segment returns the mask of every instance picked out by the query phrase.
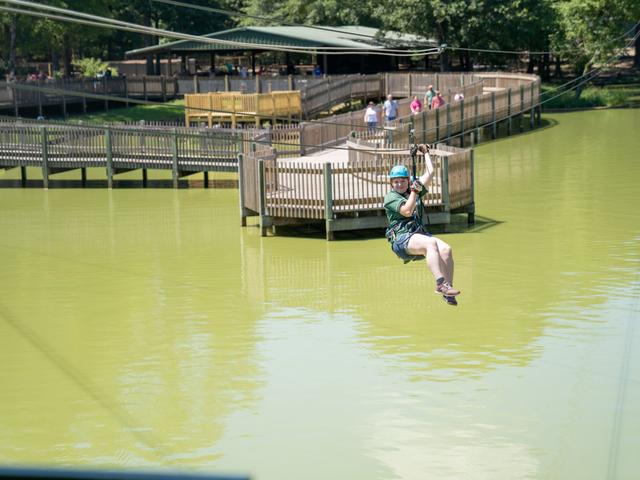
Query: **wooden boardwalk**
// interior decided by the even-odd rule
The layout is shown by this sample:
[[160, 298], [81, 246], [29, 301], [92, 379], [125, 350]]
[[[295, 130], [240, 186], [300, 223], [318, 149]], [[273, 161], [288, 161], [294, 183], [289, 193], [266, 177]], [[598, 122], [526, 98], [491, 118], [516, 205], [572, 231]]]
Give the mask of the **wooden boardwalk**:
[[[434, 156], [437, 173], [426, 202], [430, 224], [449, 223], [452, 213], [467, 213], [470, 222], [474, 219], [473, 151], [463, 147], [479, 140], [478, 132], [485, 125], [495, 137], [498, 123], [505, 123], [508, 133], [523, 128], [523, 116], [527, 112], [531, 129], [540, 121], [539, 78], [535, 76], [494, 73], [484, 74], [386, 74], [373, 79], [356, 75], [352, 83], [344, 79], [317, 97], [337, 99], [353, 95], [367, 95], [370, 81], [400, 96], [419, 92], [429, 83], [445, 88], [450, 99], [454, 92], [464, 92], [465, 99], [460, 102], [448, 102], [444, 108], [425, 111], [418, 115], [407, 115], [407, 100], [400, 101], [400, 118], [380, 131], [370, 134], [363, 122], [363, 112], [359, 111], [291, 126], [266, 129], [197, 128], [127, 125], [90, 126], [0, 118], [0, 168], [20, 167], [24, 185], [27, 166], [41, 167], [45, 189], [51, 174], [74, 169], [82, 170], [84, 180], [86, 168], [105, 167], [108, 186], [112, 188], [114, 174], [141, 169], [145, 179], [147, 169], [171, 170], [174, 188], [181, 176], [201, 172], [218, 171], [237, 171], [239, 175], [241, 218], [244, 225], [248, 216], [259, 216], [263, 234], [272, 226], [323, 223], [329, 240], [335, 231], [386, 226], [381, 200], [388, 189], [387, 173], [393, 164], [408, 163], [409, 130], [414, 129], [418, 142], [438, 144]], [[461, 148], [448, 146], [454, 140]]]

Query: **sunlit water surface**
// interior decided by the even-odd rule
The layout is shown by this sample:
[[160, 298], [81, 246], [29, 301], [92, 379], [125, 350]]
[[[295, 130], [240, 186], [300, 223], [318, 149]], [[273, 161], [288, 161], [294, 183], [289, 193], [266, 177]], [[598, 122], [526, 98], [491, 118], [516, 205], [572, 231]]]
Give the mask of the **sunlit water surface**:
[[0, 463], [123, 468], [164, 468], [219, 473], [247, 473], [260, 480], [313, 479], [614, 479], [638, 478], [640, 467], [640, 210], [640, 109], [545, 115], [546, 128], [479, 146], [476, 151], [477, 227], [443, 236], [455, 248], [456, 285], [463, 291], [458, 308], [449, 307], [435, 295], [424, 264], [401, 265], [382, 237], [354, 238], [328, 243], [320, 238], [281, 237], [261, 238], [256, 227], [240, 228], [237, 190], [1, 189], [0, 203]]

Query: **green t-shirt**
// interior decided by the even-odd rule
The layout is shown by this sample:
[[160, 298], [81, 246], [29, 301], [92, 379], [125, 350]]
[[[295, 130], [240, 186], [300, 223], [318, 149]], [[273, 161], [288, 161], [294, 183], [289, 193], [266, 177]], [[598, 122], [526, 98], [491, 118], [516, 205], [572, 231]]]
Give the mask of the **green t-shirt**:
[[[391, 191], [384, 196], [384, 206], [390, 229], [395, 227], [396, 236], [410, 231], [414, 217], [405, 217], [399, 210], [408, 199], [409, 193], [401, 194], [392, 189]], [[418, 217], [421, 218], [424, 211], [424, 206], [422, 200], [417, 203], [417, 209]], [[427, 189], [425, 187], [420, 193], [420, 200], [427, 193]]]
[[425, 95], [425, 102], [430, 109], [432, 101], [436, 94], [435, 95], [435, 91], [431, 90], [428, 90]]

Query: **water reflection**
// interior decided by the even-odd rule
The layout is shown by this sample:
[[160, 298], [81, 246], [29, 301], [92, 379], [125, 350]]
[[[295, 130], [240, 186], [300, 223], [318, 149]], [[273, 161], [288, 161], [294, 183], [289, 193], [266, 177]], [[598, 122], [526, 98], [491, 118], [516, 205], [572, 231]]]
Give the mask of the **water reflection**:
[[[421, 264], [404, 265], [394, 257], [383, 238], [328, 243], [320, 239], [281, 237], [262, 239], [257, 228], [239, 228], [237, 191], [97, 190], [0, 190], [0, 286], [0, 384], [0, 455], [5, 462], [174, 467], [254, 473], [257, 478], [287, 478], [302, 473], [305, 478], [425, 478], [544, 478], [602, 478], [613, 460], [622, 476], [637, 469], [639, 390], [637, 331], [631, 348], [625, 348], [625, 319], [637, 314], [640, 220], [634, 206], [640, 166], [632, 156], [640, 145], [632, 130], [640, 125], [638, 113], [592, 112], [563, 118], [556, 129], [484, 145], [476, 154], [478, 213], [496, 221], [491, 227], [446, 235], [456, 252], [456, 284], [464, 291], [458, 308], [447, 307], [432, 291], [432, 283]], [[617, 132], [628, 142], [624, 148], [603, 140]], [[621, 369], [623, 351], [631, 351], [628, 370]], [[611, 113], [622, 119], [613, 130], [607, 127]], [[566, 137], [586, 143], [567, 147]]]

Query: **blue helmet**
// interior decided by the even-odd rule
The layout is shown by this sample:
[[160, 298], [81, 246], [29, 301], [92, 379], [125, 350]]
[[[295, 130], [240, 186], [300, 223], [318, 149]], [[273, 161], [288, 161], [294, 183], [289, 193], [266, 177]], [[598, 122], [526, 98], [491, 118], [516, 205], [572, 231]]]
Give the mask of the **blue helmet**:
[[395, 165], [391, 170], [389, 175], [390, 179], [397, 178], [409, 178], [409, 172], [407, 168], [403, 165]]

